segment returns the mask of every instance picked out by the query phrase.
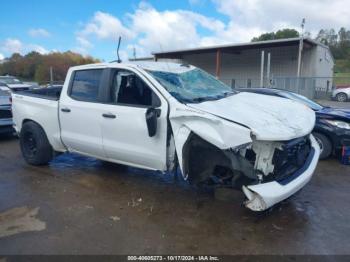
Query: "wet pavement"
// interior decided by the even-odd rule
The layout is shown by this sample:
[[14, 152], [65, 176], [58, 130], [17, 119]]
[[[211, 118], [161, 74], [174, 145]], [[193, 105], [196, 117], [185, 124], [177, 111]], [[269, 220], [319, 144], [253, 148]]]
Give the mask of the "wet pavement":
[[269, 211], [261, 213], [254, 213], [241, 206], [243, 196], [239, 194], [231, 195], [231, 201], [218, 200], [211, 191], [199, 192], [182, 181], [181, 177], [135, 169], [113, 164], [107, 164], [97, 160], [76, 155], [68, 154], [61, 155], [47, 167], [30, 167], [22, 160], [17, 139], [0, 139], [0, 254], [172, 254], [350, 254], [350, 189], [350, 167], [340, 165], [336, 159], [320, 162], [315, 175], [311, 182], [298, 194]]

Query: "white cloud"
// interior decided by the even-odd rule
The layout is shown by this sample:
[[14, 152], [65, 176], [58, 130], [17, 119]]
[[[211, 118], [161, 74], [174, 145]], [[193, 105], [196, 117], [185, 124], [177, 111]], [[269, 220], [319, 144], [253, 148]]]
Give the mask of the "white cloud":
[[21, 53], [23, 48], [23, 45], [21, 41], [17, 39], [11, 38], [7, 38], [3, 44], [2, 49], [3, 51], [11, 54], [14, 53]]
[[2, 59], [3, 61], [5, 57], [1, 52], [0, 54], [0, 62]]
[[[201, 46], [208, 46], [216, 44], [221, 44], [244, 41], [249, 41], [254, 36], [262, 32], [259, 28], [253, 27], [248, 30], [235, 25], [230, 22], [227, 24], [218, 19], [205, 16], [195, 12], [184, 10], [176, 10], [159, 12], [151, 6], [146, 4], [140, 4], [138, 9], [132, 14], [128, 15], [131, 21], [130, 29], [138, 36], [135, 39], [137, 50], [147, 50], [140, 54], [148, 55], [151, 52], [164, 50], [186, 48]], [[201, 29], [208, 32], [204, 37], [199, 32]]]
[[49, 52], [49, 50], [48, 50], [43, 47], [39, 45], [33, 44], [31, 44], [25, 47], [26, 54], [27, 53], [28, 53], [32, 51], [35, 51], [41, 54], [48, 54]]
[[299, 30], [302, 18], [306, 18], [306, 30], [316, 32], [322, 28], [328, 28], [332, 27], [337, 28], [350, 26], [350, 8], [346, 8], [349, 4], [349, 0], [329, 0], [315, 1], [295, 0], [291, 1], [269, 0], [212, 0], [216, 6], [218, 11], [228, 16], [234, 25], [249, 29], [256, 27], [264, 31], [271, 31], [280, 29], [283, 27], [289, 27]]
[[88, 38], [94, 38], [98, 40], [108, 40], [116, 42], [118, 37], [121, 36], [125, 40], [130, 40], [135, 36], [132, 31], [125, 27], [119, 19], [115, 17], [110, 14], [99, 11], [94, 14], [93, 18], [86, 24], [83, 24], [83, 29], [76, 34], [76, 39], [77, 45], [74, 49], [74, 51], [84, 54], [88, 54], [89, 50], [94, 46]]
[[207, 4], [211, 1], [218, 12], [226, 16], [229, 20], [225, 21], [217, 18], [209, 17], [193, 11], [179, 9], [159, 11], [146, 2], [141, 2], [133, 12], [129, 13], [122, 19], [113, 15], [99, 11], [94, 14], [90, 21], [85, 24], [81, 24], [82, 29], [76, 33], [77, 51], [88, 53], [93, 47], [94, 41], [110, 41], [116, 43], [118, 37], [122, 35], [123, 45], [127, 47], [120, 51], [125, 56], [132, 57], [134, 47], [138, 57], [151, 55], [149, 53], [163, 50], [178, 49], [231, 43], [248, 42], [254, 37], [269, 31], [273, 31], [287, 27], [299, 30], [301, 19], [305, 17], [307, 22], [306, 29], [314, 35], [322, 28], [334, 27], [338, 29], [341, 26], [350, 27], [350, 8], [345, 8], [347, 0], [327, 0], [313, 1], [297, 0], [289, 1], [269, 0], [188, 0], [190, 5], [198, 5]]
[[[76, 39], [77, 45], [75, 50], [81, 53], [87, 53], [93, 46], [90, 42], [105, 40], [117, 42], [117, 36], [122, 36], [123, 43], [126, 43], [127, 48], [123, 50], [123, 56], [127, 52], [131, 58], [134, 47], [138, 57], [143, 56], [147, 56], [156, 51], [204, 46], [234, 42], [249, 41], [253, 37], [263, 32], [260, 28], [253, 26], [249, 28], [237, 25], [231, 21], [226, 24], [221, 20], [203, 15], [192, 11], [184, 10], [171, 10], [159, 11], [145, 2], [141, 2], [134, 12], [126, 15], [126, 22], [122, 23], [120, 19], [110, 14], [99, 11], [95, 13], [91, 20], [84, 25], [82, 23], [82, 30], [76, 33]], [[204, 0], [192, 2], [194, 4], [205, 1]], [[205, 32], [205, 35], [199, 32]]]
[[40, 45], [34, 44], [26, 44], [22, 43], [19, 39], [12, 38], [8, 38], [2, 43], [0, 43], [0, 50], [1, 50], [5, 53], [10, 56], [14, 53], [19, 53], [23, 55], [32, 51], [35, 51], [42, 54], [46, 54], [50, 51]]
[[85, 48], [92, 48], [93, 46], [88, 40], [82, 37], [78, 36], [76, 39], [79, 45]]
[[121, 36], [125, 38], [129, 39], [133, 37], [133, 33], [127, 28], [123, 26], [123, 25], [119, 19], [109, 14], [98, 11], [94, 15], [93, 19], [85, 25], [84, 29], [78, 34], [85, 37], [93, 35], [100, 39], [111, 39], [115, 40], [117, 37]]
[[93, 46], [93, 44], [87, 39], [82, 36], [77, 36], [76, 39], [77, 45], [74, 49], [74, 51], [75, 51], [82, 54], [88, 54], [90, 48], [91, 49]]
[[49, 37], [52, 35], [46, 30], [41, 28], [33, 29], [35, 28], [28, 30], [28, 34], [33, 37]]

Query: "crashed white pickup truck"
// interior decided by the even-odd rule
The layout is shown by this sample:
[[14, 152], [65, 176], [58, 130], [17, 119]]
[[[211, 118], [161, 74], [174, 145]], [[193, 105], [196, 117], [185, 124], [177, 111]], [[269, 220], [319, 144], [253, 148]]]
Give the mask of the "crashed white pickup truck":
[[230, 187], [242, 190], [247, 198], [245, 205], [252, 210], [262, 211], [287, 198], [302, 188], [311, 178], [319, 159], [319, 146], [311, 134], [315, 121], [315, 113], [303, 105], [287, 99], [242, 92], [237, 92], [203, 71], [190, 65], [158, 62], [135, 63], [110, 63], [89, 65], [74, 67], [69, 70], [62, 90], [54, 89], [36, 90], [13, 94], [13, 111], [15, 127], [20, 136], [21, 150], [26, 161], [33, 165], [45, 165], [54, 157], [56, 152], [75, 152], [103, 160], [151, 170], [174, 171], [179, 167], [185, 179], [195, 184], [208, 183], [218, 186]]

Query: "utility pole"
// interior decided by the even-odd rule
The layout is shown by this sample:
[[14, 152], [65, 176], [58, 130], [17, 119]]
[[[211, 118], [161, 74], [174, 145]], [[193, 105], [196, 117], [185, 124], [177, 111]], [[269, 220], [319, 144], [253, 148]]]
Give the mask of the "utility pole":
[[261, 72], [260, 77], [260, 87], [263, 87], [264, 79], [264, 51], [262, 51], [261, 54], [261, 70], [260, 74]]
[[51, 65], [50, 70], [50, 84], [53, 85], [53, 68]]
[[297, 86], [299, 92], [299, 79], [301, 75], [301, 66], [302, 60], [303, 42], [304, 34], [305, 18], [302, 19], [301, 27], [301, 31], [299, 45], [298, 59], [297, 72]]
[[270, 73], [271, 69], [270, 71], [271, 63], [271, 54], [269, 51], [267, 58], [267, 72], [266, 76], [267, 74], [268, 87], [270, 87]]

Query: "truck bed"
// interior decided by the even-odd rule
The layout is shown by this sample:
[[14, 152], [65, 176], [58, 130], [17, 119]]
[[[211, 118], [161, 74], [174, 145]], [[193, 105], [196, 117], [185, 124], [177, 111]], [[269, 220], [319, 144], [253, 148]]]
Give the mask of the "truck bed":
[[52, 101], [57, 101], [59, 100], [62, 89], [62, 87], [52, 87], [48, 88], [44, 88], [29, 90], [25, 91], [17, 92], [17, 94], [34, 97], [45, 99], [54, 100]]
[[44, 130], [52, 146], [58, 151], [65, 148], [64, 147], [61, 142], [60, 135], [60, 129], [58, 109], [59, 109], [59, 97], [61, 92], [61, 88], [53, 87], [55, 88], [48, 88], [38, 89], [13, 93], [12, 97], [13, 101], [12, 108], [13, 114], [13, 118], [15, 125], [16, 132], [20, 132], [23, 124], [27, 121], [33, 121], [40, 125]]

